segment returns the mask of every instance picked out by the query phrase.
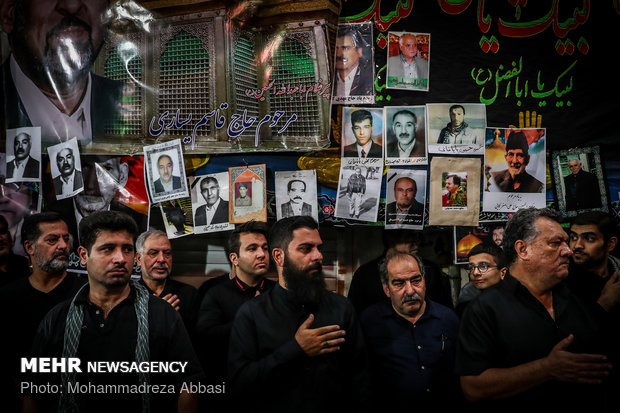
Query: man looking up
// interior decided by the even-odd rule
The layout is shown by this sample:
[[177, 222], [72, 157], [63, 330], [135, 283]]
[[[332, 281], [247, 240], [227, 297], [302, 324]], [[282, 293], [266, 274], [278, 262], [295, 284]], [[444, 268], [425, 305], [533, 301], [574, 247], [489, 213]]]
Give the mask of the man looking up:
[[[321, 239], [316, 221], [308, 216], [295, 216], [277, 221], [270, 232], [269, 243], [278, 274], [278, 284], [268, 292], [245, 303], [239, 310], [233, 324], [230, 340], [228, 371], [233, 394], [241, 396], [238, 400], [247, 407], [251, 406], [258, 412], [322, 411], [328, 412], [356, 411], [363, 407], [368, 395], [368, 380], [363, 336], [352, 306], [346, 298], [326, 290], [322, 268]], [[278, 396], [274, 397], [272, 389], [278, 389]]]
[[140, 234], [136, 241], [136, 260], [142, 271], [141, 281], [150, 292], [170, 303], [180, 314], [189, 333], [193, 332], [197, 307], [198, 303], [196, 303], [197, 291], [195, 287], [170, 278], [172, 267], [172, 249], [171, 244], [164, 232], [159, 230], [150, 230]]
[[79, 226], [81, 243], [78, 253], [88, 272], [88, 282], [72, 299], [57, 306], [45, 317], [38, 331], [33, 347], [33, 357], [78, 357], [82, 363], [106, 361], [124, 361], [137, 363], [175, 361], [186, 363], [182, 369], [167, 373], [141, 368], [138, 372], [120, 373], [100, 373], [84, 369], [80, 372], [65, 373], [60, 376], [34, 373], [31, 380], [35, 383], [52, 383], [66, 388], [77, 383], [88, 383], [95, 386], [144, 385], [174, 386], [175, 392], [117, 392], [98, 394], [63, 392], [59, 394], [31, 393], [26, 399], [24, 411], [37, 411], [36, 407], [47, 409], [57, 406], [60, 411], [100, 412], [123, 411], [197, 412], [197, 400], [194, 394], [182, 389], [181, 384], [202, 378], [202, 373], [180, 315], [166, 302], [154, 296], [141, 284], [130, 280], [134, 257], [134, 244], [138, 228], [130, 216], [120, 212], [102, 211], [90, 215], [82, 220]]

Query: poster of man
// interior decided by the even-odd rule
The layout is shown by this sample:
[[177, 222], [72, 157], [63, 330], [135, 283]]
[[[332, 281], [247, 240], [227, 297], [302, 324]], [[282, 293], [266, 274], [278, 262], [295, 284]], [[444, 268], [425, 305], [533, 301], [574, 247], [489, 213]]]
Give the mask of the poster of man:
[[375, 159], [377, 164], [381, 163], [383, 156], [383, 108], [369, 108], [343, 107], [342, 136], [342, 155], [343, 159], [348, 165], [359, 163], [369, 164], [365, 159]]
[[243, 223], [252, 220], [266, 222], [267, 218], [265, 176], [266, 178], [266, 164], [249, 166], [235, 167], [229, 168], [229, 207], [229, 223]]
[[300, 170], [298, 171], [275, 171], [275, 177], [276, 199], [276, 214], [278, 219], [294, 216], [311, 216], [318, 222], [316, 170]]
[[595, 210], [608, 211], [608, 196], [602, 170], [599, 147], [586, 147], [566, 150], [552, 151], [552, 165], [558, 202], [558, 209], [565, 215], [569, 217], [575, 216], [579, 212], [587, 210]]
[[428, 164], [426, 148], [426, 106], [385, 106], [384, 111], [385, 161], [385, 165], [405, 165]]
[[484, 142], [486, 130], [486, 105], [478, 103], [431, 103], [426, 105], [427, 109], [428, 147], [428, 153], [455, 154], [473, 154], [480, 155], [484, 154]]
[[426, 195], [426, 184], [427, 174], [425, 170], [403, 170], [399, 169], [388, 173], [386, 187], [385, 229], [399, 228], [418, 229], [423, 229]]
[[365, 23], [339, 24], [336, 38], [335, 69], [332, 98], [332, 103], [374, 103], [375, 99], [373, 42], [372, 23]]
[[53, 180], [54, 189], [56, 194], [56, 199], [59, 200], [71, 197], [83, 191], [84, 187], [79, 149], [77, 143], [77, 139], [74, 138], [66, 142], [48, 147], [48, 152], [50, 160], [50, 167]]
[[425, 91], [429, 91], [430, 51], [430, 34], [426, 33], [398, 32], [388, 32], [388, 39], [387, 80], [387, 88]]
[[26, 128], [10, 129], [6, 131], [6, 178], [5, 182], [9, 183], [14, 182], [33, 182], [40, 181], [41, 173], [41, 150], [40, 127], [30, 127]]
[[182, 148], [180, 138], [162, 143], [144, 147], [145, 168], [147, 173], [147, 187], [154, 203], [177, 198], [189, 197], [186, 179]]
[[545, 196], [546, 184], [546, 129], [509, 129], [487, 128], [484, 162], [484, 183], [483, 206], [484, 211], [503, 212], [514, 212], [519, 209], [530, 207], [543, 208], [546, 204]]
[[443, 184], [442, 199], [442, 208], [445, 210], [467, 209], [467, 173], [462, 171], [458, 172], [443, 172], [442, 177]]
[[228, 171], [219, 173], [194, 177], [189, 177], [191, 192], [192, 204], [192, 208], [194, 212], [194, 234], [232, 230], [235, 226], [228, 223], [229, 201], [229, 192], [228, 188], [229, 180]]
[[342, 165], [340, 171], [335, 211], [334, 217], [371, 222], [377, 222], [378, 207], [380, 195], [382, 176], [381, 174], [368, 174], [368, 167], [359, 165]]
[[24, 219], [33, 214], [41, 211], [40, 183], [3, 183], [0, 179], [0, 215], [4, 216], [7, 221], [9, 231], [13, 240], [13, 253], [21, 255], [26, 255], [21, 239], [21, 229]]

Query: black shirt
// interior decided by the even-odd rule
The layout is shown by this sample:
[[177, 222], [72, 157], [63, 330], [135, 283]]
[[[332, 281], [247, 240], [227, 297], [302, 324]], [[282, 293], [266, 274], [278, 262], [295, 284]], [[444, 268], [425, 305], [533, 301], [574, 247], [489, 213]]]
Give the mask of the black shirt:
[[[104, 320], [103, 311], [88, 300], [88, 288], [84, 288], [75, 299], [76, 304], [84, 308], [84, 317], [77, 355], [81, 361], [82, 373], [76, 373], [76, 382], [83, 384], [104, 385], [138, 385], [138, 373], [91, 373], [86, 370], [87, 361], [134, 361], [137, 341], [137, 319], [134, 306], [135, 292], [133, 287], [128, 297], [115, 306]], [[167, 387], [173, 386], [176, 391], [157, 394], [151, 391], [151, 412], [176, 412], [176, 405], [180, 388], [183, 383], [196, 382], [204, 377], [192, 347], [190, 339], [179, 314], [164, 300], [151, 295], [149, 299], [148, 310], [150, 361], [173, 361], [188, 362], [183, 373], [150, 373], [150, 384]], [[55, 307], [44, 319], [37, 333], [33, 347], [33, 357], [58, 357], [62, 355], [64, 333], [70, 300]], [[141, 394], [114, 392], [108, 393], [98, 393], [74, 394], [80, 412], [141, 412]], [[32, 394], [40, 403], [44, 411], [55, 411], [58, 402], [56, 394]], [[60, 374], [31, 373], [28, 378], [37, 383], [49, 383], [60, 384]]]
[[[168, 294], [177, 295], [180, 301], [179, 304], [179, 312], [182, 318], [188, 333], [193, 334], [193, 330], [194, 330], [198, 306], [197, 297], [198, 292], [196, 288], [191, 285], [169, 278], [167, 278], [163, 289], [159, 296], [161, 299]], [[154, 293], [141, 278], [140, 282], [146, 287], [149, 292]]]
[[26, 277], [30, 274], [29, 262], [27, 258], [23, 256], [14, 254], [15, 253], [10, 252], [7, 258], [7, 272], [0, 270], [0, 288], [5, 286], [18, 279]]
[[257, 292], [262, 293], [267, 291], [275, 285], [274, 281], [265, 278], [255, 287], [249, 286], [239, 279], [235, 278], [225, 280], [208, 290], [201, 304], [196, 327], [197, 351], [209, 380], [213, 382], [225, 380], [229, 340], [234, 317], [239, 309], [243, 304], [256, 296]]
[[[293, 302], [284, 288], [278, 284], [269, 291], [247, 302], [239, 310], [234, 320], [230, 339], [228, 372], [230, 388], [236, 402], [244, 403], [247, 411], [268, 412], [324, 412], [365, 411], [369, 397], [369, 375], [363, 335], [353, 307], [346, 298], [334, 293], [327, 293], [321, 304], [313, 310]], [[345, 341], [336, 352], [313, 357], [307, 356], [295, 339], [295, 333], [311, 312], [315, 317], [312, 328], [337, 324], [346, 331]]]

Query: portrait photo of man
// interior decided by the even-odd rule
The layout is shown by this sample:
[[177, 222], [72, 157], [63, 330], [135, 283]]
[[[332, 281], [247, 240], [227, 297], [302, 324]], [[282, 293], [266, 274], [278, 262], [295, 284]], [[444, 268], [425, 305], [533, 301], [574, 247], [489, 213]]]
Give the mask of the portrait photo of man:
[[575, 211], [598, 208], [602, 208], [601, 194], [598, 177], [593, 173], [585, 170], [583, 162], [577, 156], [568, 158], [568, 166], [570, 173], [563, 178], [565, 194], [566, 210], [571, 211]]
[[450, 121], [448, 123], [441, 131], [437, 140], [437, 144], [474, 144], [479, 143], [476, 135], [472, 131], [465, 119], [465, 107], [460, 104], [455, 104], [450, 107], [449, 112]]
[[442, 207], [467, 207], [467, 189], [462, 175], [467, 175], [465, 174], [450, 173], [445, 175], [445, 179], [444, 190], [442, 196]]
[[[418, 185], [414, 177], [405, 175], [400, 175], [395, 174], [392, 178], [393, 180], [393, 202], [389, 202], [386, 206], [386, 225], [406, 226], [415, 225], [419, 226], [423, 224], [424, 209], [424, 205], [416, 199], [418, 191]], [[422, 191], [422, 199], [424, 198]]]
[[[13, 156], [11, 160], [7, 155], [6, 170], [6, 182], [15, 182], [36, 180], [40, 179], [40, 138], [37, 134], [33, 142], [33, 131], [24, 128], [16, 129], [14, 138], [9, 137], [11, 134], [7, 133], [7, 149], [13, 147]], [[33, 157], [35, 152], [39, 152], [37, 158]], [[38, 145], [38, 148], [34, 148], [33, 145]]]
[[74, 195], [84, 187], [82, 173], [78, 166], [79, 161], [79, 153], [76, 148], [69, 146], [59, 147], [59, 149], [54, 155], [50, 154], [50, 159], [54, 159], [59, 174], [53, 178], [53, 184], [57, 199], [62, 199]]
[[242, 182], [237, 184], [237, 195], [235, 199], [235, 207], [251, 206], [252, 204], [251, 191], [250, 186], [247, 182]]
[[[360, 109], [346, 108], [345, 113], [350, 114], [349, 123], [355, 142], [354, 142], [343, 147], [343, 157], [373, 158], [382, 158], [383, 154], [382, 145], [373, 141], [373, 113], [367, 109]], [[345, 122], [342, 127], [345, 128], [347, 123]], [[380, 120], [382, 114], [378, 116]], [[348, 132], [346, 135], [350, 136]]]
[[[429, 66], [429, 55], [430, 35], [428, 34], [403, 32], [389, 32], [389, 56], [387, 62], [387, 88], [394, 88], [428, 90]], [[424, 38], [426, 42], [424, 50], [420, 47], [419, 42]], [[397, 54], [392, 54], [395, 48], [397, 50]]]
[[372, 43], [372, 25], [365, 23], [360, 24], [340, 24], [338, 30], [336, 40], [335, 71], [333, 91], [333, 97], [366, 96], [374, 95], [374, 76], [372, 60], [372, 50], [369, 45]]
[[386, 129], [386, 158], [417, 158], [426, 156], [424, 130], [424, 107], [385, 107]]
[[284, 218], [292, 216], [312, 216], [312, 206], [304, 201], [307, 185], [303, 180], [293, 179], [287, 183], [287, 194], [289, 198], [289, 201], [281, 204], [281, 217]]
[[169, 154], [163, 153], [157, 159], [157, 169], [159, 178], [153, 182], [156, 193], [168, 192], [174, 190], [181, 189], [182, 185], [180, 176], [173, 175], [174, 167], [174, 162], [172, 158]]
[[512, 131], [507, 138], [505, 146], [505, 153], [504, 157], [507, 164], [507, 168], [500, 171], [491, 173], [491, 178], [497, 189], [502, 192], [527, 193], [539, 193], [543, 191], [544, 187], [543, 183], [527, 172], [526, 168], [530, 162], [531, 157], [529, 151], [528, 139], [525, 133], [521, 131]]
[[194, 226], [200, 226], [223, 223], [228, 223], [228, 218], [229, 202], [224, 200], [220, 194], [220, 186], [218, 180], [215, 176], [205, 176], [199, 182], [200, 193], [206, 204], [200, 206], [196, 209], [194, 221]]
[[104, 17], [109, 4], [106, 0], [80, 0], [69, 8], [54, 0], [10, 0], [5, 7], [0, 8], [2, 29], [7, 34], [11, 52], [0, 68], [5, 82], [3, 96], [0, 100], [5, 121], [3, 126], [7, 129], [30, 126], [41, 126], [41, 141], [44, 148], [75, 137], [83, 145], [89, 145], [95, 137], [105, 134], [104, 129], [120, 117], [123, 83], [96, 75], [90, 70], [103, 46], [108, 30]]

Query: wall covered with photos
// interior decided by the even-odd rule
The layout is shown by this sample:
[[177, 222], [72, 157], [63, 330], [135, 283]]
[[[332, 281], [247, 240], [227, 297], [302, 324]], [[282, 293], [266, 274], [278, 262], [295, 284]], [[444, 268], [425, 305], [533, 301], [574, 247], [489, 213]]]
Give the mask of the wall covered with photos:
[[[460, 262], [472, 240], [492, 239], [497, 228], [518, 208], [551, 205], [569, 217], [581, 210], [600, 209], [619, 215], [620, 166], [614, 117], [620, 88], [608, 58], [618, 51], [620, 3], [558, 0], [532, 2], [438, 1], [320, 1], [308, 3], [287, 1], [187, 2], [178, 7], [161, 1], [89, 1], [92, 19], [65, 32], [77, 38], [51, 37], [40, 45], [23, 30], [13, 30], [13, 15], [1, 29], [3, 142], [1, 214], [7, 216], [18, 254], [20, 223], [26, 215], [43, 210], [61, 210], [76, 238], [78, 221], [93, 211], [106, 208], [129, 212], [144, 230], [148, 225], [166, 230], [170, 238], [183, 239], [230, 230], [234, 224], [251, 219], [272, 220], [291, 215], [311, 215], [328, 227], [370, 226], [413, 229], [454, 227], [454, 263]], [[24, 6], [21, 18], [36, 23], [32, 10]], [[74, 46], [73, 55], [61, 45], [68, 42]], [[76, 255], [71, 268], [80, 270]]]

